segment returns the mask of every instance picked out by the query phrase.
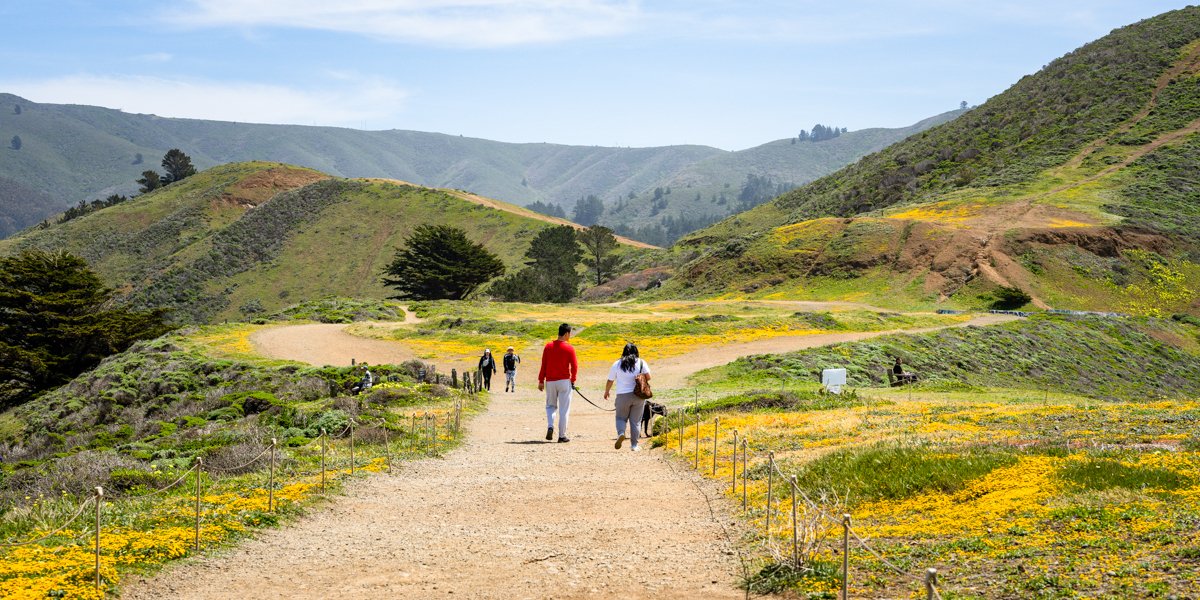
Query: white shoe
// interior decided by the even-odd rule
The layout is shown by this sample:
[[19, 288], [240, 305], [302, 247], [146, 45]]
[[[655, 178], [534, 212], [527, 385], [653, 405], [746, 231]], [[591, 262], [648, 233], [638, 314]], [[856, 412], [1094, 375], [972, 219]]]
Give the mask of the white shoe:
[[619, 450], [622, 446], [626, 438], [626, 437], [622, 432], [619, 436], [615, 443], [614, 448]]
[[633, 445], [630, 449], [634, 452], [639, 452], [643, 449], [638, 445]]

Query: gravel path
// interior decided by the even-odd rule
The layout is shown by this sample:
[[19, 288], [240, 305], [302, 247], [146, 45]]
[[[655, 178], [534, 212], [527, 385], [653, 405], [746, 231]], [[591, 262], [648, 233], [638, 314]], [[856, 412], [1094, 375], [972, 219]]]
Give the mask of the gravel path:
[[[130, 579], [121, 596], [128, 599], [309, 598], [739, 598], [740, 563], [727, 535], [738, 536], [740, 526], [726, 511], [725, 502], [708, 502], [720, 493], [708, 483], [664, 459], [659, 451], [614, 451], [612, 416], [576, 399], [573, 407], [570, 444], [545, 443], [543, 401], [533, 385], [537, 361], [529, 360], [520, 376], [522, 387], [516, 394], [494, 393], [486, 412], [470, 421], [470, 434], [464, 445], [444, 458], [407, 462], [392, 475], [376, 475], [348, 483], [345, 495], [284, 528], [266, 531], [230, 551], [171, 566], [152, 579]], [[263, 330], [252, 340], [265, 354], [319, 364], [348, 364], [351, 357], [372, 363], [397, 362], [411, 356], [400, 344], [352, 337], [339, 325], [304, 325]], [[655, 365], [658, 386], [679, 384], [689, 372], [746, 354], [787, 350], [867, 337], [869, 333], [777, 339], [698, 352]], [[580, 378], [591, 388], [604, 379], [604, 373], [593, 369]]]

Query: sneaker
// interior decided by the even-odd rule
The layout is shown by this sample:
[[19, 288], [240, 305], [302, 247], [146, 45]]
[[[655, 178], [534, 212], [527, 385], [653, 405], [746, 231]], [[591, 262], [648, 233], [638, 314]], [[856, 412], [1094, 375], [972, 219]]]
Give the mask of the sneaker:
[[565, 443], [570, 442], [570, 438], [563, 436], [562, 436], [557, 439], [558, 443]]
[[622, 448], [623, 443], [626, 438], [625, 434], [621, 433], [615, 443], [614, 448], [618, 450]]
[[642, 450], [641, 446], [637, 445], [633, 445], [630, 449], [634, 452], [638, 452], [642, 451]]
[[554, 439], [553, 434], [554, 431], [552, 427], [548, 427], [547, 430], [545, 438], [548, 442]]

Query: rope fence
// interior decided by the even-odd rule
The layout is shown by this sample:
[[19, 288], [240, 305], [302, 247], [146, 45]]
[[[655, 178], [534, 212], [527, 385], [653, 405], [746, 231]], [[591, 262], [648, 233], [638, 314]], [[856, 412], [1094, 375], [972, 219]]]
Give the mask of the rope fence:
[[[712, 457], [710, 475], [716, 478], [722, 454], [726, 456], [731, 469], [730, 476], [731, 494], [736, 502], [739, 495], [739, 478], [741, 486], [741, 507], [744, 517], [749, 515], [749, 471], [752, 458], [765, 459], [767, 463], [767, 478], [764, 543], [773, 558], [779, 564], [790, 564], [796, 569], [802, 568], [808, 554], [825, 540], [824, 535], [836, 526], [841, 528], [841, 600], [849, 600], [851, 541], [905, 581], [925, 588], [926, 600], [941, 600], [936, 569], [930, 567], [917, 576], [897, 566], [876, 549], [853, 528], [851, 516], [847, 513], [836, 516], [824, 505], [813, 500], [799, 485], [796, 476], [784, 473], [775, 459], [773, 450], [764, 457], [751, 455], [748, 436], [733, 428], [728, 453], [723, 453], [719, 447], [720, 417], [714, 417], [712, 423]], [[678, 452], [683, 457], [686, 437], [693, 436], [695, 453], [690, 462], [699, 473], [702, 426], [698, 402], [695, 406], [683, 408], [678, 423]], [[791, 539], [790, 558], [780, 549], [772, 532], [774, 527], [784, 528], [787, 524], [786, 507], [779, 515], [776, 507], [782, 502], [775, 494], [777, 477], [789, 492]]]
[[[320, 488], [322, 496], [327, 490], [327, 482], [331, 473], [345, 472], [347, 468], [339, 468], [335, 460], [329, 460], [329, 453], [336, 454], [337, 444], [330, 444], [330, 437], [324, 428], [319, 435], [306, 443], [290, 449], [292, 456], [320, 442], [320, 471], [301, 472], [294, 470], [281, 472], [279, 468], [280, 449], [278, 439], [274, 437], [253, 459], [234, 467], [217, 467], [205, 463], [203, 457], [196, 457], [194, 464], [168, 485], [146, 493], [116, 496], [107, 502], [135, 502], [158, 496], [185, 484], [191, 476], [195, 479], [192, 520], [194, 530], [193, 551], [201, 552], [201, 525], [204, 515], [202, 504], [204, 473], [211, 475], [237, 472], [251, 467], [266, 457], [270, 460], [265, 488], [268, 495], [268, 512], [275, 512], [278, 508], [275, 496], [277, 474], [298, 477], [321, 475]], [[442, 418], [437, 413], [424, 412], [421, 419], [422, 427], [418, 432], [416, 412], [412, 416], [412, 429], [406, 433], [403, 420], [399, 428], [400, 434], [409, 433], [400, 440], [401, 448], [412, 451], [422, 449], [435, 455], [443, 449], [443, 442], [439, 429], [447, 434], [447, 445], [461, 432], [463, 402], [456, 400]], [[105, 490], [98, 486], [92, 495], [81, 502], [68, 519], [51, 531], [28, 540], [13, 542], [0, 542], [0, 549], [34, 545], [53, 538], [81, 519], [90, 506], [95, 509], [92, 527], [86, 532], [94, 532], [95, 588], [100, 591], [102, 582], [101, 573], [102, 509], [105, 503]], [[357, 467], [355, 433], [356, 418], [352, 417], [346, 427], [336, 437], [346, 439], [348, 448], [348, 472], [353, 477]], [[389, 433], [390, 427], [385, 419], [379, 418], [377, 422], [370, 422], [383, 431], [382, 456], [371, 457], [368, 462], [383, 459], [389, 474], [392, 467], [392, 439]], [[251, 486], [250, 493], [261, 491], [263, 487]]]

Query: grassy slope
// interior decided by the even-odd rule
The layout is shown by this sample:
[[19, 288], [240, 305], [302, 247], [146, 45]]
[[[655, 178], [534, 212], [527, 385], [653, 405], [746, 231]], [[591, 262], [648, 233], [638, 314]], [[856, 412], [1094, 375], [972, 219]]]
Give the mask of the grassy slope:
[[[1193, 130], [1200, 90], [1196, 84], [1200, 10], [1190, 7], [1121, 29], [1060, 59], [957, 120], [915, 136], [824, 179], [685, 238], [676, 248], [683, 276], [668, 285], [668, 295], [707, 296], [730, 293], [759, 296], [865, 299], [893, 306], [928, 305], [950, 296], [955, 304], [980, 307], [997, 285], [1012, 285], [1032, 292], [1039, 306], [1144, 311], [1153, 303], [1166, 312], [1195, 312], [1200, 270], [1191, 259], [1195, 251], [1195, 203], [1190, 166], [1196, 145]], [[1185, 282], [1173, 299], [1145, 291], [1159, 284], [1151, 264], [1166, 265]], [[1127, 254], [1130, 249], [1151, 251], [1151, 256]], [[853, 216], [808, 222], [823, 215]]]
[[311, 298], [336, 295], [381, 298], [388, 294], [377, 279], [403, 238], [421, 223], [458, 225], [513, 267], [518, 265], [530, 239], [549, 224], [541, 220], [479, 205], [438, 190], [382, 182], [330, 179], [316, 171], [271, 163], [239, 163], [211, 169], [152, 194], [43, 230], [34, 230], [0, 242], [0, 252], [10, 252], [26, 246], [64, 249], [83, 255], [128, 302], [138, 306], [164, 306], [177, 310], [181, 320], [202, 321], [236, 316], [240, 307], [256, 300], [267, 312]]
[[1170, 321], [1089, 318], [1037, 317], [997, 326], [957, 328], [919, 335], [896, 335], [785, 354], [744, 358], [700, 376], [700, 380], [715, 381], [728, 378], [754, 380], [782, 376], [815, 382], [824, 368], [847, 368], [850, 386], [887, 386], [886, 372], [896, 355], [904, 359], [907, 369], [920, 374], [930, 384], [946, 383], [1040, 390], [1049, 389], [1086, 397], [1127, 400], [1147, 400], [1161, 397], [1200, 396], [1200, 328]]

